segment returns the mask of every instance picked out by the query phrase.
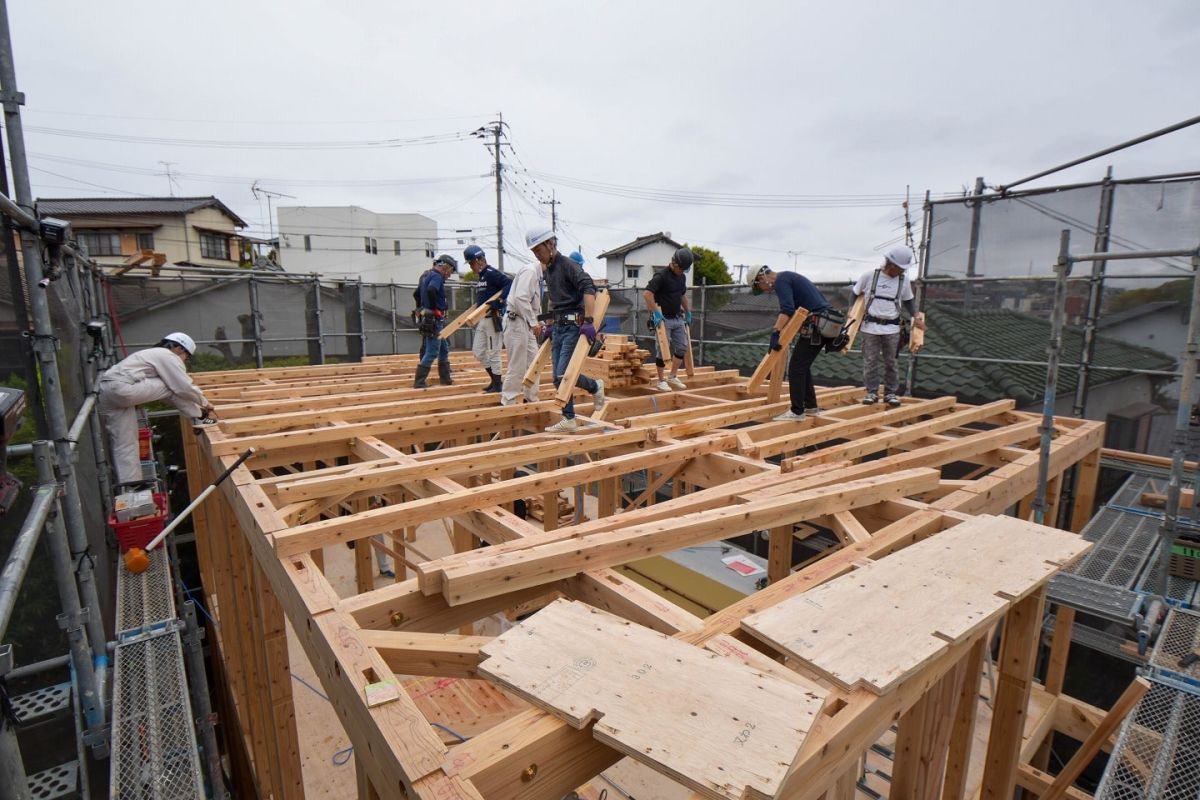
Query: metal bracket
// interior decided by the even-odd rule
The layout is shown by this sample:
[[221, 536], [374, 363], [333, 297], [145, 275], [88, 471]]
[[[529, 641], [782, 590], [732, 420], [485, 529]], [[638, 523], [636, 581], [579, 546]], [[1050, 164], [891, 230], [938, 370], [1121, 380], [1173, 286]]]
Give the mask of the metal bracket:
[[90, 607], [82, 607], [78, 611], [73, 613], [63, 612], [56, 616], [56, 620], [61, 630], [68, 631], [82, 627], [90, 621], [91, 617], [91, 612]]
[[0, 101], [4, 106], [6, 112], [15, 113], [19, 112], [19, 107], [25, 104], [25, 93], [18, 91], [13, 92], [6, 92], [0, 93]]

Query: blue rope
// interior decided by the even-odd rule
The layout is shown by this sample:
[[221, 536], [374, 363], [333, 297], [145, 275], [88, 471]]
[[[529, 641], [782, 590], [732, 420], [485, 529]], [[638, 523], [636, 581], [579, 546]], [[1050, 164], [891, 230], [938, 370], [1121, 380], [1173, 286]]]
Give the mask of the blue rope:
[[193, 595], [191, 590], [181, 581], [180, 585], [184, 593], [193, 604], [214, 627], [219, 630], [219, 625], [207, 611], [203, 604]]

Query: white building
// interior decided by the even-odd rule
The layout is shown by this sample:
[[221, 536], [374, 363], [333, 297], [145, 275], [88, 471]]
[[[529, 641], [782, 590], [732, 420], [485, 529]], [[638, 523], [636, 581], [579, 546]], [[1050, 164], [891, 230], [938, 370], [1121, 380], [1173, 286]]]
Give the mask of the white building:
[[[643, 287], [648, 283], [655, 271], [666, 268], [674, 254], [682, 245], [671, 238], [669, 233], [661, 232], [641, 237], [631, 242], [601, 253], [598, 257], [606, 260], [606, 276], [610, 286]], [[685, 275], [690, 286], [693, 282], [692, 273], [690, 269]]]
[[277, 208], [281, 264], [287, 272], [358, 276], [367, 283], [386, 283], [415, 284], [421, 273], [428, 269], [437, 247], [437, 223], [432, 219], [416, 213], [381, 214], [356, 206], [296, 206]]

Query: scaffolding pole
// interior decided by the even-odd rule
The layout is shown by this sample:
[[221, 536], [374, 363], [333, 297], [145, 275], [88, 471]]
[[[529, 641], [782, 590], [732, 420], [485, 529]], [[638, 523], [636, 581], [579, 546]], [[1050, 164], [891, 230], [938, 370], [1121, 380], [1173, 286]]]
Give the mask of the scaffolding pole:
[[[49, 299], [45, 290], [41, 242], [32, 230], [21, 228], [21, 246], [33, 324], [33, 347], [41, 373], [47, 420], [57, 456], [58, 468], [64, 488], [61, 506], [69, 545], [68, 558], [78, 557], [78, 567], [75, 571], [83, 604], [78, 616], [86, 628], [95, 669], [78, 674], [82, 691], [89, 700], [84, 709], [90, 734], [104, 725], [103, 689], [107, 668], [106, 641], [78, 486], [57, 357], [57, 341], [50, 316]], [[15, 69], [6, 0], [0, 0], [0, 100], [3, 104], [16, 204], [23, 217], [34, 220], [32, 197], [20, 109], [25, 97], [17, 90]], [[102, 736], [89, 742], [101, 750], [105, 747]]]
[[1060, 235], [1060, 248], [1055, 267], [1057, 278], [1055, 288], [1048, 355], [1047, 373], [1044, 392], [1042, 421], [1039, 428], [1040, 442], [1037, 489], [1033, 505], [1034, 521], [1039, 524], [1047, 522], [1045, 518], [1050, 452], [1054, 428], [1054, 412], [1058, 374], [1059, 356], [1062, 346], [1062, 331], [1065, 315], [1066, 281], [1073, 265], [1069, 252], [1070, 230], [1065, 228]]

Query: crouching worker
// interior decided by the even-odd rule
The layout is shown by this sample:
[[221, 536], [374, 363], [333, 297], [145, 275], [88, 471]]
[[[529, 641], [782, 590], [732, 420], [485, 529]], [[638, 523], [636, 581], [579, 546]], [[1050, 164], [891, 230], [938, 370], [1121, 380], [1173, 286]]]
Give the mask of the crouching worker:
[[187, 375], [185, 364], [195, 352], [195, 341], [185, 333], [175, 332], [166, 335], [156, 346], [132, 354], [104, 372], [98, 383], [98, 409], [108, 431], [119, 485], [135, 485], [143, 482], [139, 452], [137, 406], [160, 400], [168, 401], [184, 415], [193, 418], [215, 418], [213, 407]]

